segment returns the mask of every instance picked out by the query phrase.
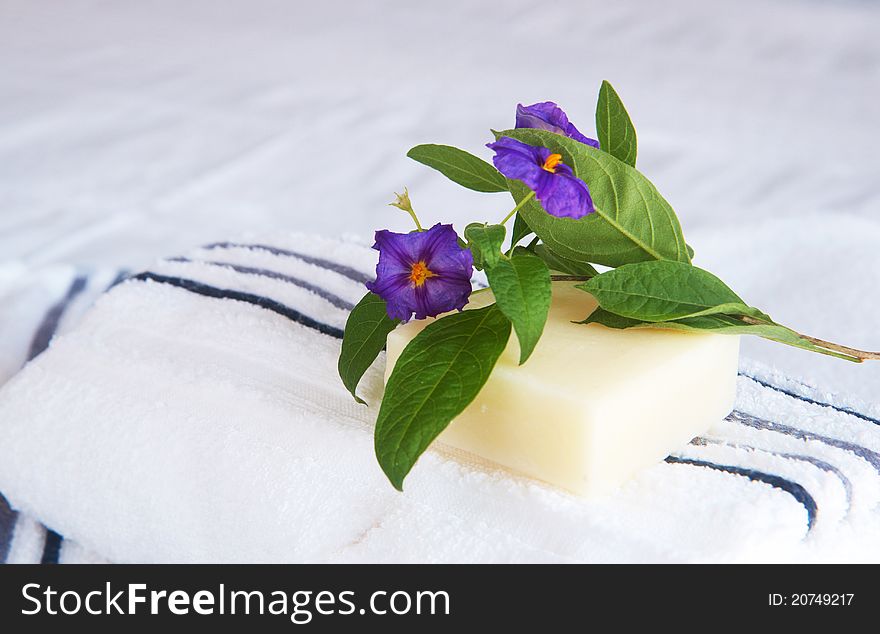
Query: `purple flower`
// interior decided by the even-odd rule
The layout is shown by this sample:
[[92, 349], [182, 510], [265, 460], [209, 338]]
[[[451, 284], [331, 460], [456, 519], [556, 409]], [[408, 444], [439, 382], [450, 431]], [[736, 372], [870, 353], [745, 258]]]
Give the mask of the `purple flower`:
[[535, 192], [544, 209], [551, 215], [558, 217], [580, 218], [594, 211], [593, 203], [587, 185], [575, 176], [570, 166], [561, 162], [561, 154], [552, 153], [548, 148], [529, 145], [508, 137], [501, 137], [497, 142], [486, 145], [495, 152], [493, 162], [498, 171], [508, 178], [520, 180]]
[[547, 101], [525, 106], [518, 104], [517, 108], [515, 128], [533, 128], [545, 130], [566, 136], [595, 148], [599, 149], [599, 142], [583, 135], [577, 129], [569, 120], [564, 111], [554, 102]]
[[470, 279], [473, 273], [473, 258], [470, 250], [459, 246], [458, 237], [451, 225], [437, 224], [425, 232], [399, 233], [382, 230], [376, 232], [374, 248], [380, 252], [376, 281], [367, 283], [368, 289], [386, 300], [388, 316], [407, 322], [415, 312], [415, 319], [422, 319], [456, 309], [461, 310], [467, 303], [472, 289]]

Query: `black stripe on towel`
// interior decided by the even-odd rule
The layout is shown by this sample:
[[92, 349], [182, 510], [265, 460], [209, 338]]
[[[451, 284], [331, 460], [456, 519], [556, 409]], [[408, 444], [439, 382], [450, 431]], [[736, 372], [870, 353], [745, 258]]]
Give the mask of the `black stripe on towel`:
[[46, 533], [43, 551], [40, 564], [58, 564], [63, 540], [62, 536], [54, 531], [47, 528]]
[[735, 410], [724, 419], [754, 428], [775, 431], [802, 440], [814, 440], [830, 446], [848, 451], [868, 462], [880, 474], [880, 454], [858, 444], [819, 434], [798, 428], [766, 420]]
[[873, 424], [880, 425], [880, 420], [869, 416], [850, 408], [837, 406], [831, 403], [816, 400], [770, 383], [748, 374], [740, 372], [739, 375], [749, 379], [764, 387], [796, 399], [806, 403], [822, 407], [828, 407], [836, 411], [847, 414]]
[[127, 279], [129, 275], [129, 271], [125, 269], [120, 269], [114, 278], [108, 286], [105, 291], [106, 292], [112, 289], [119, 284]]
[[49, 309], [37, 330], [32, 340], [28, 355], [28, 360], [32, 359], [44, 351], [48, 346], [68, 305], [85, 289], [88, 278], [84, 276], [79, 276], [74, 279], [65, 296]]
[[343, 338], [343, 331], [338, 328], [325, 324], [305, 315], [298, 311], [272, 299], [259, 295], [228, 289], [223, 289], [204, 284], [197, 281], [183, 278], [160, 275], [152, 272], [144, 272], [130, 278], [135, 280], [156, 282], [177, 287], [193, 293], [212, 298], [242, 301], [274, 312], [298, 323], [338, 339]]
[[166, 261], [185, 263], [193, 263], [225, 268], [242, 274], [263, 277], [288, 283], [312, 292], [338, 308], [349, 311], [354, 308], [354, 304], [343, 299], [337, 295], [307, 281], [272, 270], [245, 266], [222, 261], [193, 260], [185, 257], [175, 257]]
[[333, 261], [288, 250], [268, 245], [256, 244], [246, 244], [226, 242], [205, 245], [203, 249], [220, 249], [239, 248], [265, 251], [274, 255], [278, 255], [294, 257], [302, 261], [336, 272], [357, 282], [365, 283], [372, 280], [372, 277], [348, 266], [337, 263]]
[[852, 483], [842, 471], [835, 466], [825, 461], [810, 455], [791, 453], [782, 453], [748, 444], [744, 444], [739, 442], [729, 442], [722, 439], [698, 437], [692, 440], [691, 444], [698, 446], [712, 444], [735, 448], [739, 448], [763, 453], [782, 458], [810, 464], [827, 473], [831, 473], [839, 479], [845, 491], [848, 506], [851, 505], [852, 497]]
[[808, 519], [808, 529], [812, 529], [817, 515], [817, 505], [814, 499], [803, 486], [779, 476], [745, 468], [728, 465], [721, 465], [706, 461], [674, 456], [668, 456], [665, 462], [675, 464], [685, 464], [702, 467], [746, 477], [753, 481], [761, 482], [788, 493], [806, 508]]
[[10, 506], [1, 493], [0, 496], [0, 565], [6, 562], [11, 545], [18, 514]]
[[[29, 360], [34, 358], [45, 350], [48, 346], [57, 329], [61, 319], [70, 303], [81, 293], [85, 290], [88, 282], [88, 277], [84, 275], [79, 275], [73, 281], [64, 297], [51, 307], [44, 317], [32, 340], [28, 355]], [[57, 563], [63, 539], [60, 535], [46, 528], [47, 537], [40, 563]], [[50, 534], [54, 537], [49, 539]]]

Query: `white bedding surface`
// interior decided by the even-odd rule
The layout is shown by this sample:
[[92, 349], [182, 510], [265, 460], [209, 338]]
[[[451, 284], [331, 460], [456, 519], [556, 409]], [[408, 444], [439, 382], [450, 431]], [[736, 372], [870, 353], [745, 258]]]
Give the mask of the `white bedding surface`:
[[[423, 3], [401, 2], [152, 2], [80, 0], [59, 3], [2, 0], [0, 15], [0, 260], [21, 260], [28, 268], [53, 262], [138, 267], [157, 257], [248, 231], [296, 230], [333, 235], [351, 231], [366, 240], [376, 227], [405, 228], [408, 219], [383, 203], [406, 184], [425, 222], [498, 218], [510, 205], [504, 197], [467, 193], [403, 156], [410, 145], [445, 141], [481, 154], [490, 129], [512, 124], [514, 105], [550, 98], [562, 103], [582, 130], [591, 132], [594, 97], [601, 78], [610, 78], [624, 98], [640, 132], [639, 165], [677, 209], [700, 264], [725, 277], [746, 299], [810, 334], [880, 349], [875, 327], [880, 279], [880, 198], [877, 193], [880, 83], [880, 7], [877, 3], [740, 0], [733, 2], [464, 2]], [[746, 342], [745, 354], [833, 391], [852, 395], [876, 405], [880, 366], [853, 366], [760, 342]]]

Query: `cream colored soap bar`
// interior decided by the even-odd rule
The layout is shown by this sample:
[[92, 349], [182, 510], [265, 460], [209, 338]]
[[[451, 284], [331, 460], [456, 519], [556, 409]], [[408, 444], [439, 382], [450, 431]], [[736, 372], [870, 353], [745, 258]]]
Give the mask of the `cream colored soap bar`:
[[[518, 367], [519, 347], [514, 334], [486, 385], [473, 403], [439, 436], [438, 441], [584, 496], [602, 495], [620, 485], [640, 470], [664, 459], [732, 410], [738, 362], [739, 337], [704, 333], [687, 333], [645, 329], [622, 331], [595, 325], [573, 324], [571, 320], [583, 320], [597, 305], [591, 296], [568, 283], [554, 283], [553, 301], [545, 332], [528, 362]], [[388, 337], [386, 379], [403, 348], [429, 321], [412, 321], [396, 329]], [[467, 308], [479, 308], [493, 301], [489, 291], [475, 295]]]

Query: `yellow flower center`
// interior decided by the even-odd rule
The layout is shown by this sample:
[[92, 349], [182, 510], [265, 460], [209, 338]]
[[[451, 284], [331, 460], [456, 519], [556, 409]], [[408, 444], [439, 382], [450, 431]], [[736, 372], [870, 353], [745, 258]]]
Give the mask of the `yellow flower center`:
[[435, 274], [429, 269], [424, 261], [420, 261], [413, 264], [411, 268], [410, 279], [415, 287], [421, 287], [427, 278], [435, 276]]
[[561, 162], [562, 158], [561, 154], [554, 153], [549, 155], [542, 166], [543, 169], [551, 173], [555, 173], [557, 165]]

